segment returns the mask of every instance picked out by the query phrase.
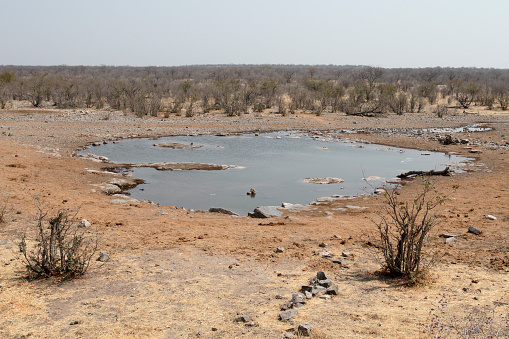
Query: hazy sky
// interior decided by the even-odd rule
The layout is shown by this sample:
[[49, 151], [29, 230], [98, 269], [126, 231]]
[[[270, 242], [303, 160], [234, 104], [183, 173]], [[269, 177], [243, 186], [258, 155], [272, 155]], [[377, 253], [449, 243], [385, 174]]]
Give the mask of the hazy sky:
[[164, 66], [202, 64], [311, 64], [366, 65], [385, 67], [484, 67], [509, 68], [509, 0], [349, 0], [270, 0], [249, 1], [245, 0], [100, 0], [0, 0], [0, 65], [101, 65]]

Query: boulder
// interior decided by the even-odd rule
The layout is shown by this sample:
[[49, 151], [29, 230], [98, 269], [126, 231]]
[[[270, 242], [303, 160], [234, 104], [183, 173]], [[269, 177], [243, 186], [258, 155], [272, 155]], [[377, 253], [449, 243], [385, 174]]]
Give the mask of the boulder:
[[282, 212], [278, 210], [276, 206], [261, 206], [263, 207], [258, 207], [254, 209], [254, 211], [248, 214], [250, 217], [257, 218], [264, 218], [277, 217], [282, 216]]

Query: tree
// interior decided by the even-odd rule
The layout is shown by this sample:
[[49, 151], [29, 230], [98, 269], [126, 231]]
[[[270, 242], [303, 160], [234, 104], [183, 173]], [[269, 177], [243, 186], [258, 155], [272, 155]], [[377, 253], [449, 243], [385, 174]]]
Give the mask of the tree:
[[467, 83], [463, 83], [459, 88], [456, 97], [461, 106], [465, 109], [468, 109], [477, 94], [480, 90], [480, 88], [478, 84], [474, 82], [469, 82]]

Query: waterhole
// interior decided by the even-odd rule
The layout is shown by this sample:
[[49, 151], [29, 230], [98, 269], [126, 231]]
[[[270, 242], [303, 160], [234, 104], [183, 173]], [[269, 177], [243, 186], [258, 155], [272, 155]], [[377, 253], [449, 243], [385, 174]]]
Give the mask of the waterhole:
[[[208, 163], [233, 166], [229, 169], [208, 171], [199, 170], [160, 171], [153, 168], [137, 168], [132, 170], [134, 177], [143, 179], [147, 182], [129, 191], [133, 198], [148, 200], [160, 204], [207, 211], [210, 207], [220, 207], [244, 215], [259, 206], [279, 206], [284, 202], [296, 204], [309, 204], [318, 198], [336, 195], [350, 196], [371, 193], [385, 181], [392, 181], [399, 174], [413, 170], [440, 170], [449, 166], [460, 172], [463, 163], [469, 159], [441, 153], [398, 148], [333, 139], [319, 134], [279, 132], [259, 135], [250, 134], [226, 136], [209, 135], [165, 137], [157, 140], [145, 139], [131, 139], [99, 146], [79, 153], [83, 155], [90, 153], [109, 158], [111, 162], [122, 163]], [[318, 184], [305, 182], [305, 178], [340, 178], [342, 182], [330, 184]], [[174, 143], [194, 147], [179, 149], [153, 146], [158, 143]], [[251, 188], [255, 189], [256, 195], [247, 195]]]

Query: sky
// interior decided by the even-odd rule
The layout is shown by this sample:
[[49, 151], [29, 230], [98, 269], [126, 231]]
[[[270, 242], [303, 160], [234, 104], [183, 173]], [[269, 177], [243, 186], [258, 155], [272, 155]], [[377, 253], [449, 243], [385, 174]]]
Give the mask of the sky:
[[254, 64], [365, 65], [388, 68], [411, 67], [458, 67], [509, 68], [509, 0], [349, 0], [270, 0], [165, 0], [85, 0], [0, 0], [0, 65], [69, 65], [168, 66], [214, 64]]

